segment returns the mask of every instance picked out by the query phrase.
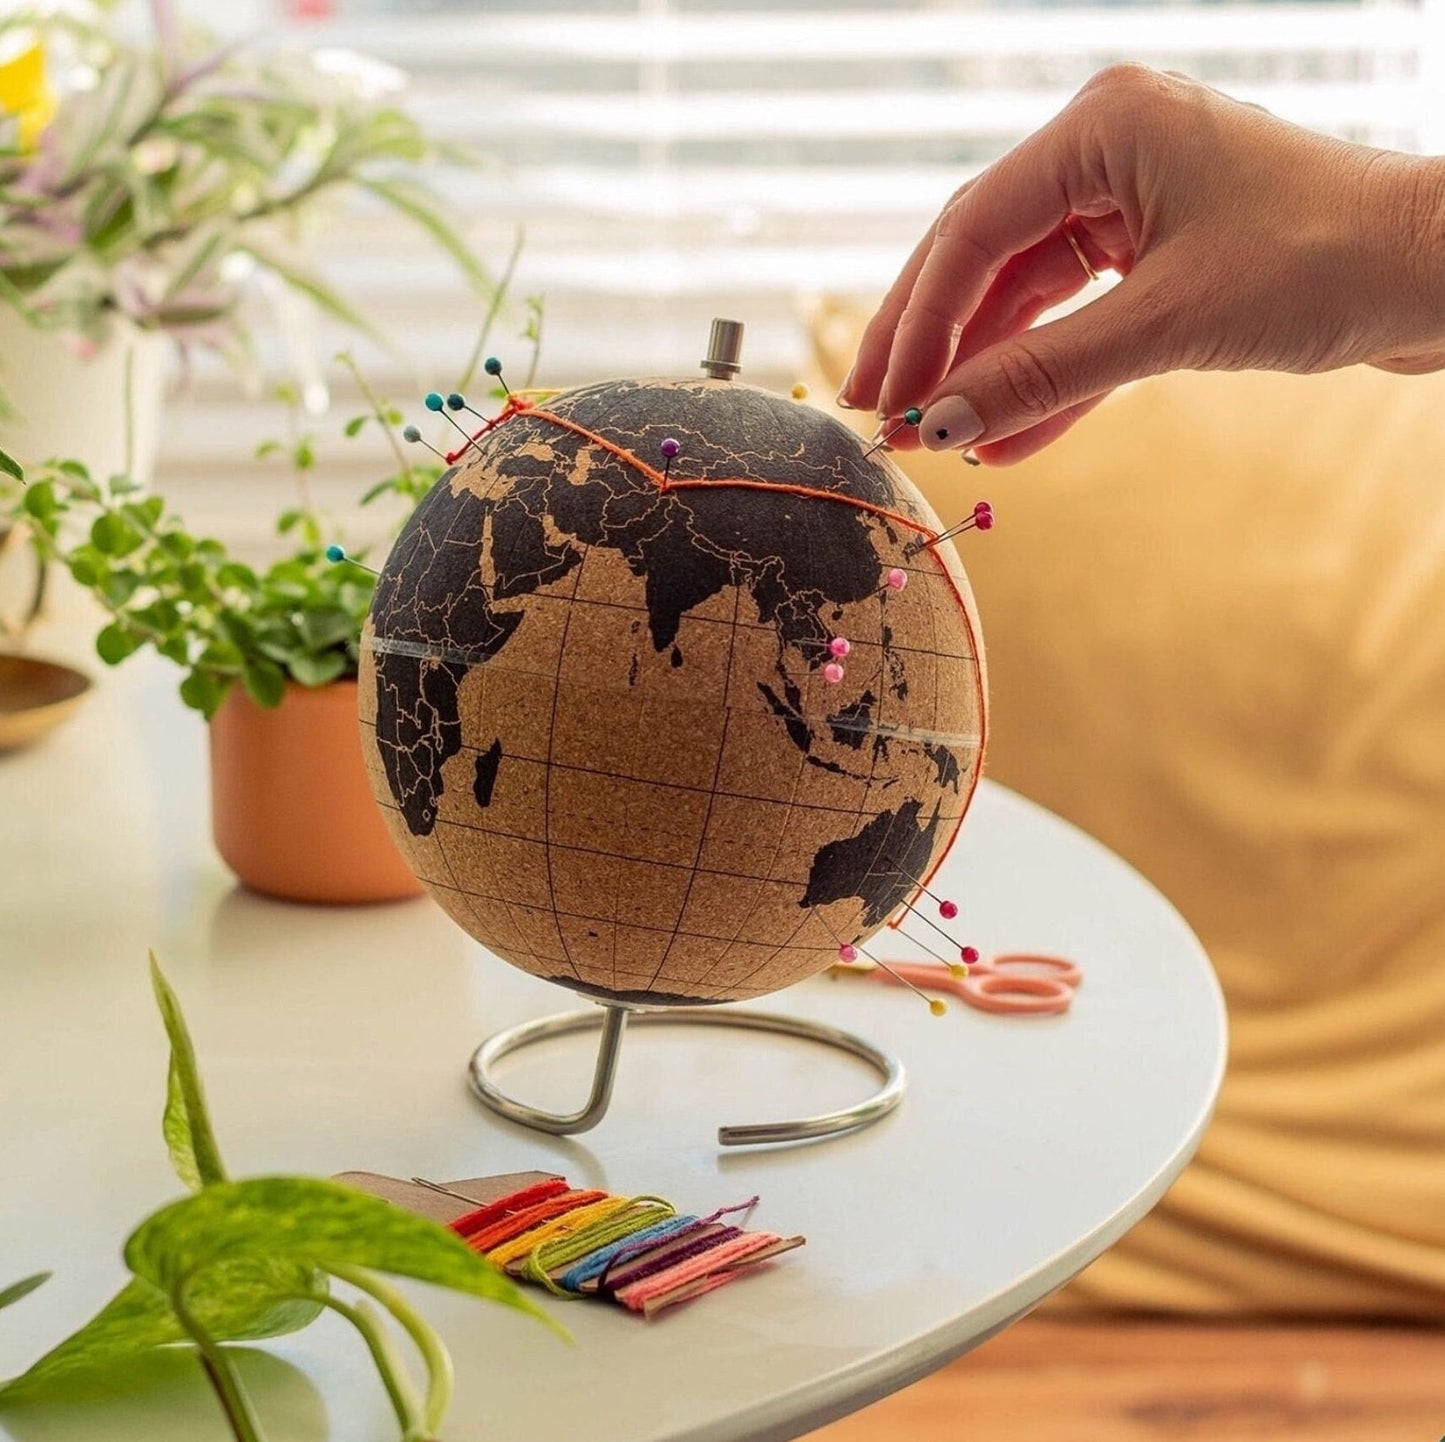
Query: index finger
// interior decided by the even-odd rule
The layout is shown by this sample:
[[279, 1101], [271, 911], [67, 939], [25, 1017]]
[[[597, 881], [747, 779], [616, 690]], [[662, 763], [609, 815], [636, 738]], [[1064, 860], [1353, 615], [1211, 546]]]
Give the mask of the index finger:
[[951, 364], [959, 328], [970, 318], [1000, 270], [1012, 257], [1043, 240], [1073, 212], [1096, 204], [1101, 195], [1086, 181], [1075, 102], [1008, 153], [951, 200], [926, 238], [929, 242], [892, 331], [886, 372], [877, 407], [890, 415], [929, 399]]
[[[854, 364], [839, 391], [839, 400], [852, 408], [873, 409], [878, 406], [880, 393], [888, 367], [894, 333], [911, 295], [917, 279], [934, 244], [939, 219], [935, 219], [911, 253], [906, 263], [863, 332]], [[953, 193], [948, 205], [954, 204], [977, 181], [975, 176]]]

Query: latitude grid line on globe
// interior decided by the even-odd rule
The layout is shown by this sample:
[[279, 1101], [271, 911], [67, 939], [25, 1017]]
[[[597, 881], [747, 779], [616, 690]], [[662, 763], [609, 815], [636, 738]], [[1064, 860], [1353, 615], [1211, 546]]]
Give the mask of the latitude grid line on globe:
[[[509, 752], [510, 759], [538, 766], [551, 765], [556, 769], [625, 782], [631, 782], [698, 795], [710, 794], [707, 788], [686, 783], [639, 776], [607, 769], [554, 760], [549, 763], [542, 758]], [[840, 815], [855, 815], [855, 808], [814, 801], [796, 801], [791, 804], [797, 809]], [[751, 793], [719, 790], [715, 794], [726, 799], [783, 806], [775, 797]], [[508, 836], [521, 840], [535, 841], [539, 838], [501, 831], [491, 827], [479, 827], [448, 817], [444, 824]], [[940, 819], [946, 821], [961, 821], [966, 813], [965, 807], [957, 813], [942, 813]], [[465, 742], [457, 751], [478, 754], [484, 749]], [[384, 809], [401, 812], [402, 808], [394, 802], [377, 801]], [[374, 731], [377, 723], [362, 717], [360, 726]], [[580, 849], [564, 843], [554, 843], [565, 849]], [[738, 873], [739, 879], [757, 879], [748, 874]], [[658, 863], [664, 865], [678, 865], [674, 863]]]
[[[616, 851], [582, 846], [575, 843], [554, 841], [549, 844], [558, 850], [600, 857], [633, 861], [647, 861], [648, 865], [676, 871], [693, 871], [725, 879], [773, 884], [804, 885], [807, 878], [766, 876], [755, 873], [730, 871], [715, 867], [691, 866], [684, 863], [645, 857], [630, 857]], [[448, 818], [437, 823], [454, 829], [475, 831], [481, 834], [517, 841], [533, 846], [548, 844], [536, 837]], [[769, 805], [783, 805], [771, 799], [725, 793], [717, 793], [727, 799], [764, 802]], [[507, 900], [456, 885], [450, 888], [464, 895], [474, 895], [484, 899]], [[960, 820], [960, 814], [940, 814], [940, 821], [950, 822]], [[817, 808], [853, 816], [853, 810], [845, 808]], [[388, 810], [399, 812], [400, 808], [388, 803], [380, 803]], [[665, 930], [628, 922], [644, 929]], [[620, 777], [625, 781], [636, 778]], [[565, 913], [579, 916], [583, 913]]]

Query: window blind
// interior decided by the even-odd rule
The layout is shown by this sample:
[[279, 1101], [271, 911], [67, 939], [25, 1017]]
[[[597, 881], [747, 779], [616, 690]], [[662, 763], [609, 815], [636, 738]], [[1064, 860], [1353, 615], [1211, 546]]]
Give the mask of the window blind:
[[[367, 52], [408, 73], [407, 104], [438, 134], [475, 150], [485, 162], [444, 182], [483, 254], [499, 265], [520, 229], [525, 237], [514, 292], [547, 299], [541, 379], [559, 385], [620, 373], [692, 373], [713, 314], [748, 322], [745, 374], [762, 385], [787, 386], [807, 363], [806, 313], [820, 294], [877, 295], [953, 188], [1055, 113], [1097, 68], [1127, 58], [1186, 72], [1301, 124], [1353, 139], [1402, 149], [1445, 147], [1445, 0], [1194, 3], [1142, 0], [1108, 6], [1042, 3], [848, 5], [847, 0], [778, 0], [746, 8], [718, 0], [461, 0], [420, 9], [404, 0], [299, 0], [268, 13], [258, 2], [233, 12], [234, 25], [262, 17], [291, 41]], [[378, 384], [397, 397], [452, 380], [474, 338], [475, 310], [449, 268], [401, 223], [361, 206], [325, 239], [323, 265], [409, 352], [411, 367], [369, 350], [365, 359]], [[208, 367], [178, 418], [167, 459], [173, 472], [191, 476], [235, 465], [234, 386]], [[280, 368], [285, 352], [273, 335], [260, 348], [266, 365]], [[492, 347], [505, 356], [525, 349], [502, 326]], [[322, 326], [314, 346], [327, 356], [341, 337]]]

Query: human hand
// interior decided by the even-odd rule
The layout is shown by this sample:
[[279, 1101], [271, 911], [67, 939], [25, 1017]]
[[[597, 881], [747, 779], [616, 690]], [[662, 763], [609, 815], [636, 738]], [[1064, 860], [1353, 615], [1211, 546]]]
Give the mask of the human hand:
[[[957, 192], [918, 246], [867, 328], [840, 402], [878, 411], [894, 446], [972, 447], [983, 461], [1005, 465], [1038, 451], [1124, 382], [1173, 369], [1264, 369], [1316, 372], [1361, 362], [1408, 373], [1445, 368], [1445, 162], [1344, 143], [1309, 132], [1185, 78], [1128, 65], [1099, 72], [1057, 117]], [[1066, 237], [1066, 224], [1094, 269], [1121, 272], [1119, 284], [1064, 318], [1030, 329], [1039, 315], [1078, 292], [1089, 279]], [[914, 405], [925, 411], [916, 433], [895, 420]]]

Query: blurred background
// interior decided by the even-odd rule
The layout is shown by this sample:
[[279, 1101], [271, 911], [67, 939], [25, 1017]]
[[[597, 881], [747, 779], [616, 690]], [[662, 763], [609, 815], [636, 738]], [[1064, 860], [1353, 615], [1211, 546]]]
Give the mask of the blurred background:
[[[180, 15], [223, 36], [375, 61], [368, 83], [405, 82], [398, 97], [433, 138], [467, 147], [480, 164], [434, 172], [483, 263], [498, 273], [521, 238], [509, 305], [491, 347], [521, 366], [527, 297], [545, 297], [539, 383], [559, 386], [617, 374], [693, 372], [711, 315], [747, 321], [746, 375], [757, 384], [785, 388], [810, 368], [809, 324], [820, 296], [841, 296], [866, 305], [889, 282], [913, 242], [955, 186], [1056, 112], [1095, 69], [1124, 58], [1182, 70], [1308, 126], [1385, 147], [1445, 150], [1445, 0], [1127, 1], [1123, 3], [858, 3], [854, 0], [465, 0], [429, 5], [383, 0], [186, 0]], [[370, 346], [293, 304], [250, 303], [259, 377], [245, 388], [218, 358], [201, 351], [165, 422], [157, 482], [198, 528], [214, 523], [239, 540], [251, 517], [264, 537], [287, 474], [252, 460], [250, 440], [285, 429], [282, 410], [260, 415], [276, 380], [314, 363], [337, 402], [348, 386], [329, 361], [340, 344], [351, 344], [377, 388], [400, 402], [454, 381], [475, 338], [481, 307], [417, 229], [363, 195], [351, 197], [314, 240], [319, 268], [399, 346], [400, 354]], [[318, 486], [349, 497], [377, 460], [364, 440], [318, 470]]]

